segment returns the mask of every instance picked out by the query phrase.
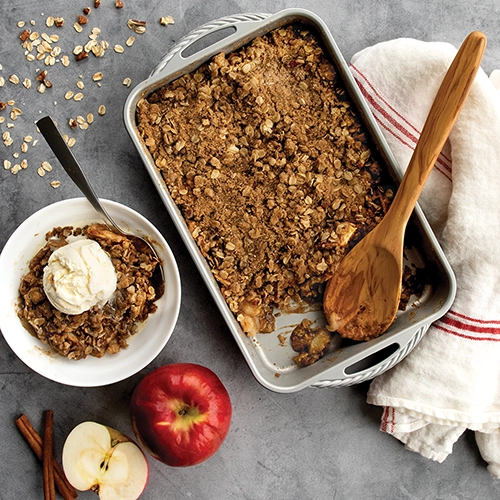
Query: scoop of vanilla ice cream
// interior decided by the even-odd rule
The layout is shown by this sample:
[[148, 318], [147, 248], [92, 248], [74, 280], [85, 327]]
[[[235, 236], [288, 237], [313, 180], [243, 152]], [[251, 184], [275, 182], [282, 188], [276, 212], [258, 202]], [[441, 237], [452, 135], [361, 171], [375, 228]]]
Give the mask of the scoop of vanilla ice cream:
[[64, 313], [74, 315], [82, 313], [97, 304], [104, 305], [115, 291], [117, 283], [116, 273], [110, 258], [96, 241], [87, 239], [78, 239], [54, 251], [50, 257], [48, 263], [44, 269], [43, 284], [46, 295], [53, 306]]

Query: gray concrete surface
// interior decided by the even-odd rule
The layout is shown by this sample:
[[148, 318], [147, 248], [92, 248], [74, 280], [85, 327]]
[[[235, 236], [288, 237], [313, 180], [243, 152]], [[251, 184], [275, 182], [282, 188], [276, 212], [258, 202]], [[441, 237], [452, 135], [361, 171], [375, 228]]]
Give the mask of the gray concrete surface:
[[[428, 2], [419, 0], [351, 0], [347, 1], [225, 0], [214, 2], [191, 0], [124, 0], [124, 8], [117, 11], [112, 0], [103, 0], [99, 9], [91, 11], [88, 27], [100, 27], [100, 38], [108, 41], [111, 47], [103, 58], [74, 62], [71, 49], [86, 38], [71, 27], [75, 19], [92, 0], [30, 2], [21, 0], [0, 1], [0, 73], [7, 81], [0, 89], [0, 101], [14, 100], [24, 113], [13, 122], [4, 110], [0, 132], [10, 130], [19, 151], [20, 139], [29, 134], [37, 136], [33, 121], [49, 113], [77, 140], [73, 150], [83, 164], [99, 195], [128, 205], [150, 219], [166, 237], [176, 257], [183, 286], [180, 316], [171, 340], [155, 361], [135, 376], [117, 384], [96, 388], [69, 388], [43, 378], [23, 364], [0, 336], [0, 499], [11, 500], [43, 498], [41, 468], [12, 423], [23, 412], [40, 428], [43, 409], [55, 409], [55, 450], [59, 458], [65, 436], [79, 421], [96, 420], [131, 434], [128, 405], [132, 390], [144, 374], [165, 363], [181, 361], [205, 364], [220, 376], [232, 396], [234, 413], [231, 431], [219, 452], [208, 461], [192, 468], [174, 469], [151, 459], [150, 482], [142, 498], [149, 499], [311, 499], [361, 500], [366, 499], [456, 500], [500, 498], [500, 483], [490, 477], [476, 447], [472, 433], [465, 433], [455, 446], [452, 455], [441, 465], [406, 450], [398, 441], [378, 431], [381, 410], [365, 403], [368, 384], [338, 389], [307, 389], [292, 395], [275, 394], [261, 387], [254, 379], [184, 247], [125, 130], [122, 118], [123, 105], [129, 90], [122, 82], [128, 76], [134, 86], [146, 77], [163, 54], [188, 31], [217, 17], [244, 12], [274, 12], [291, 6], [310, 9], [325, 20], [347, 61], [359, 50], [374, 43], [399, 37], [451, 42], [458, 46], [470, 30], [484, 30], [489, 41], [482, 67], [489, 73], [500, 66], [500, 4], [496, 1], [445, 0]], [[0, 168], [0, 249], [19, 224], [38, 209], [56, 201], [80, 195], [42, 140], [19, 159], [28, 158], [28, 168], [15, 175]], [[64, 28], [49, 30], [60, 35], [59, 45], [70, 55], [71, 63], [67, 68], [58, 63], [47, 71], [54, 86], [43, 94], [8, 82], [10, 74], [34, 80], [37, 68], [44, 68], [43, 62], [27, 62], [19, 38], [18, 21], [25, 21], [32, 31], [49, 31], [44, 24], [47, 16], [64, 17]], [[126, 24], [129, 18], [147, 20], [147, 33], [137, 36], [132, 48], [124, 45], [131, 33]], [[92, 111], [96, 121], [85, 131], [68, 129], [68, 118]], [[77, 102], [64, 100], [66, 90], [77, 92], [76, 80], [84, 81], [84, 100]], [[42, 160], [49, 160], [55, 169], [42, 178], [36, 172]], [[0, 142], [0, 160], [11, 159], [16, 146], [7, 148]], [[160, 26], [160, 16], [172, 15], [176, 24]], [[100, 88], [90, 77], [99, 70], [105, 75]], [[116, 42], [125, 46], [125, 53], [119, 55], [111, 49]], [[99, 105], [106, 104], [107, 112], [102, 118], [96, 112]], [[49, 182], [60, 179], [61, 186], [55, 190]], [[81, 499], [94, 498], [94, 493], [81, 493]], [[7, 122], [16, 124], [7, 130]]]

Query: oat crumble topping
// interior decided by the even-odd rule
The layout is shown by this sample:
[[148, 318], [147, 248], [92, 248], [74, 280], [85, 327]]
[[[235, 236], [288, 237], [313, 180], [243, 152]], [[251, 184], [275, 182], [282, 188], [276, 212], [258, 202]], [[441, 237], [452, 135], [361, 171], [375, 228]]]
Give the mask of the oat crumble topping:
[[230, 308], [247, 334], [272, 332], [274, 328], [274, 307], [284, 311], [292, 300], [319, 301], [322, 297], [323, 285], [346, 252], [383, 217], [392, 198], [391, 180], [384, 179], [379, 163], [340, 79], [315, 36], [303, 26], [288, 26], [256, 38], [248, 45], [227, 55], [221, 53], [195, 71], [172, 82], [139, 102], [137, 108], [138, 130], [202, 253], [206, 258]]

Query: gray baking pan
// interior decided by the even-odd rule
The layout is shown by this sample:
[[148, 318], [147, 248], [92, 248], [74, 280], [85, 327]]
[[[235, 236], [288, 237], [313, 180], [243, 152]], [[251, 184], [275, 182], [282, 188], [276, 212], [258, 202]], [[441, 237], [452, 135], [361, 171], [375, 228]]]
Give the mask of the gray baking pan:
[[328, 28], [318, 16], [303, 9], [287, 9], [274, 14], [239, 14], [219, 19], [204, 25], [183, 37], [156, 65], [147, 79], [141, 83], [130, 93], [124, 108], [125, 125], [159, 194], [239, 347], [254, 377], [267, 389], [282, 393], [296, 392], [310, 386], [321, 388], [347, 386], [369, 380], [391, 368], [406, 356], [419, 342], [433, 321], [445, 314], [454, 300], [456, 285], [454, 275], [420, 208], [416, 207], [407, 234], [413, 243], [407, 246], [405, 254], [409, 263], [425, 268], [430, 278], [422, 296], [414, 300], [383, 335], [368, 342], [348, 344], [340, 339], [334, 339], [328, 352], [321, 360], [308, 367], [299, 367], [293, 360], [295, 353], [289, 345], [280, 341], [278, 334], [287, 335], [305, 316], [319, 324], [326, 323], [320, 308], [299, 314], [281, 314], [277, 319], [275, 333], [259, 334], [253, 339], [244, 334], [225, 301], [205, 259], [201, 254], [179, 210], [172, 200], [161, 176], [156, 169], [152, 158], [139, 136], [136, 125], [136, 108], [138, 101], [175, 79], [194, 70], [220, 52], [228, 53], [246, 44], [255, 37], [280, 27], [297, 22], [309, 25], [321, 39], [340, 75], [388, 169], [397, 181], [395, 161]]

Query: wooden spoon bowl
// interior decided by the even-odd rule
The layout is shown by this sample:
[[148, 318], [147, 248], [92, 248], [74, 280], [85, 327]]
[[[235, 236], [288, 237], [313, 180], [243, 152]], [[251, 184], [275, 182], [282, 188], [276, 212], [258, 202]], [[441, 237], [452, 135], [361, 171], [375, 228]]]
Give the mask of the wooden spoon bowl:
[[397, 314], [401, 293], [403, 262], [404, 236], [408, 221], [426, 181], [445, 143], [467, 97], [480, 64], [486, 45], [486, 39], [483, 33], [474, 31], [465, 39], [446, 74], [435, 97], [414, 152], [390, 208], [380, 223], [352, 249], [340, 263], [325, 289], [323, 308], [330, 330], [338, 332], [341, 336], [355, 340], [369, 340], [382, 334], [393, 322]]

